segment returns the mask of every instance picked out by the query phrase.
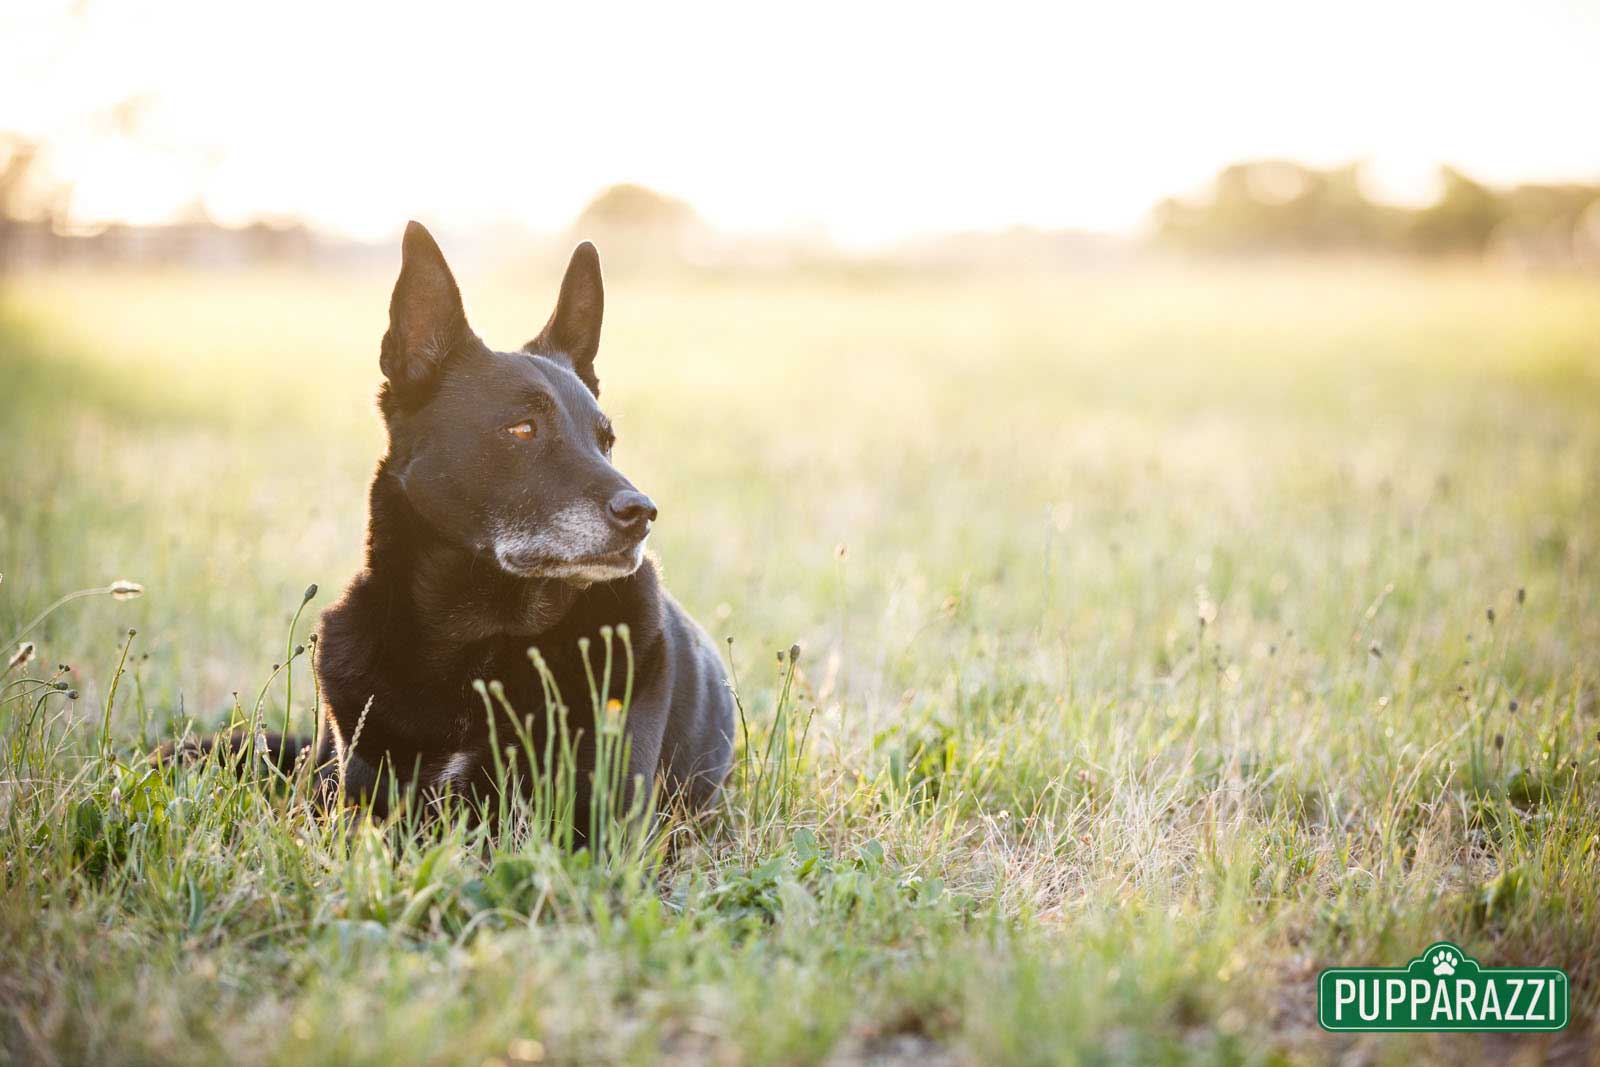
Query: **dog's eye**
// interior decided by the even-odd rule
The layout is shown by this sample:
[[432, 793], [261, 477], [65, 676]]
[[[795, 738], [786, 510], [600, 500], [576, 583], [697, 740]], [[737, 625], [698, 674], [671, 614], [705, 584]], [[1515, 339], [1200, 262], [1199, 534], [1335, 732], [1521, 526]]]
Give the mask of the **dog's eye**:
[[521, 441], [531, 440], [535, 435], [536, 429], [534, 423], [530, 420], [525, 420], [506, 428], [506, 432]]

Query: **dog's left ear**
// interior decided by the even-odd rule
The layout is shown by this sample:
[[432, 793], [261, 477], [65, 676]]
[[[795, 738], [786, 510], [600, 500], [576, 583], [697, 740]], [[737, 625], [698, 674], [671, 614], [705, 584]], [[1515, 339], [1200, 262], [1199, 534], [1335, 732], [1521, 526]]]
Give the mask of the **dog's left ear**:
[[524, 346], [524, 351], [550, 356], [565, 356], [578, 376], [598, 398], [599, 382], [594, 370], [594, 362], [598, 349], [603, 314], [604, 296], [598, 252], [592, 243], [585, 241], [577, 246], [570, 260], [553, 314], [539, 335]]

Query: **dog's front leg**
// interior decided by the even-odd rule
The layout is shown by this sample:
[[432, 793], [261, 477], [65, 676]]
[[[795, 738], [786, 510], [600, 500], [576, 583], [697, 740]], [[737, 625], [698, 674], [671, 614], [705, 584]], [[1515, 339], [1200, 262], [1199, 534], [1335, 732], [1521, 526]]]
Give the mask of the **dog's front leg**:
[[654, 800], [652, 791], [659, 768], [664, 734], [668, 716], [665, 704], [653, 702], [637, 703], [630, 711], [627, 725], [629, 740], [627, 779], [624, 795], [624, 811], [633, 812], [637, 808], [640, 819], [648, 819], [653, 813]]

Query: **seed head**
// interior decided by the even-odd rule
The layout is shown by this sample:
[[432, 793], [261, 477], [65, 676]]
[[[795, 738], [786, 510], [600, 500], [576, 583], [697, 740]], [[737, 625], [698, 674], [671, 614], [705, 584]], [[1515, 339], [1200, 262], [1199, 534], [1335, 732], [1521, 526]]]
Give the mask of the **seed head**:
[[1494, 608], [1491, 606], [1486, 609], [1486, 617], [1489, 624], [1493, 626], [1496, 617]]
[[1493, 740], [1494, 746], [1497, 751], [1504, 748], [1504, 736], [1500, 733], [1496, 733]]
[[843, 542], [838, 542], [834, 549], [834, 556], [836, 560], [842, 561], [846, 559], [848, 554], [847, 545]]
[[1369, 646], [1368, 651], [1371, 656], [1376, 659], [1382, 659], [1383, 655], [1381, 646], [1378, 641], [1373, 641]]
[[508, 1047], [508, 1055], [511, 1060], [529, 1063], [536, 1063], [545, 1060], [545, 1047], [539, 1040], [523, 1037], [511, 1041]]
[[79, 692], [74, 689], [67, 692], [67, 698], [72, 701], [76, 701], [79, 697]]
[[1515, 699], [1510, 699], [1508, 706], [1510, 712], [1514, 713], [1518, 711], [1520, 706], [1519, 701]]
[[140, 583], [125, 579], [119, 579], [112, 582], [108, 589], [112, 598], [118, 600], [126, 600], [136, 598], [144, 594], [144, 586]]
[[791, 645], [789, 650], [790, 662], [797, 662], [801, 654], [801, 649], [797, 642]]
[[7, 667], [8, 671], [24, 665], [31, 661], [34, 657], [35, 651], [35, 646], [33, 642], [25, 641], [20, 643], [16, 651], [9, 661]]
[[1526, 597], [1526, 591], [1525, 587], [1518, 587], [1516, 595], [1516, 600], [1519, 605], [1525, 603]]
[[308, 602], [315, 597], [318, 591], [318, 585], [315, 583], [311, 583], [306, 588], [303, 594], [303, 603]]

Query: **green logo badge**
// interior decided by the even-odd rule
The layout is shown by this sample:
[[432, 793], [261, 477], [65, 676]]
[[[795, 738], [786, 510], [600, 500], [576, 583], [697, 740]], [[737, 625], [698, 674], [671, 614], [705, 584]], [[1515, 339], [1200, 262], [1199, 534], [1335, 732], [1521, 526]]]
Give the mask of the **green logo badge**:
[[1555, 1031], [1567, 1027], [1569, 1019], [1569, 981], [1563, 970], [1555, 968], [1484, 968], [1454, 944], [1438, 941], [1402, 968], [1329, 968], [1318, 979], [1318, 1015], [1321, 1026], [1328, 1031]]

